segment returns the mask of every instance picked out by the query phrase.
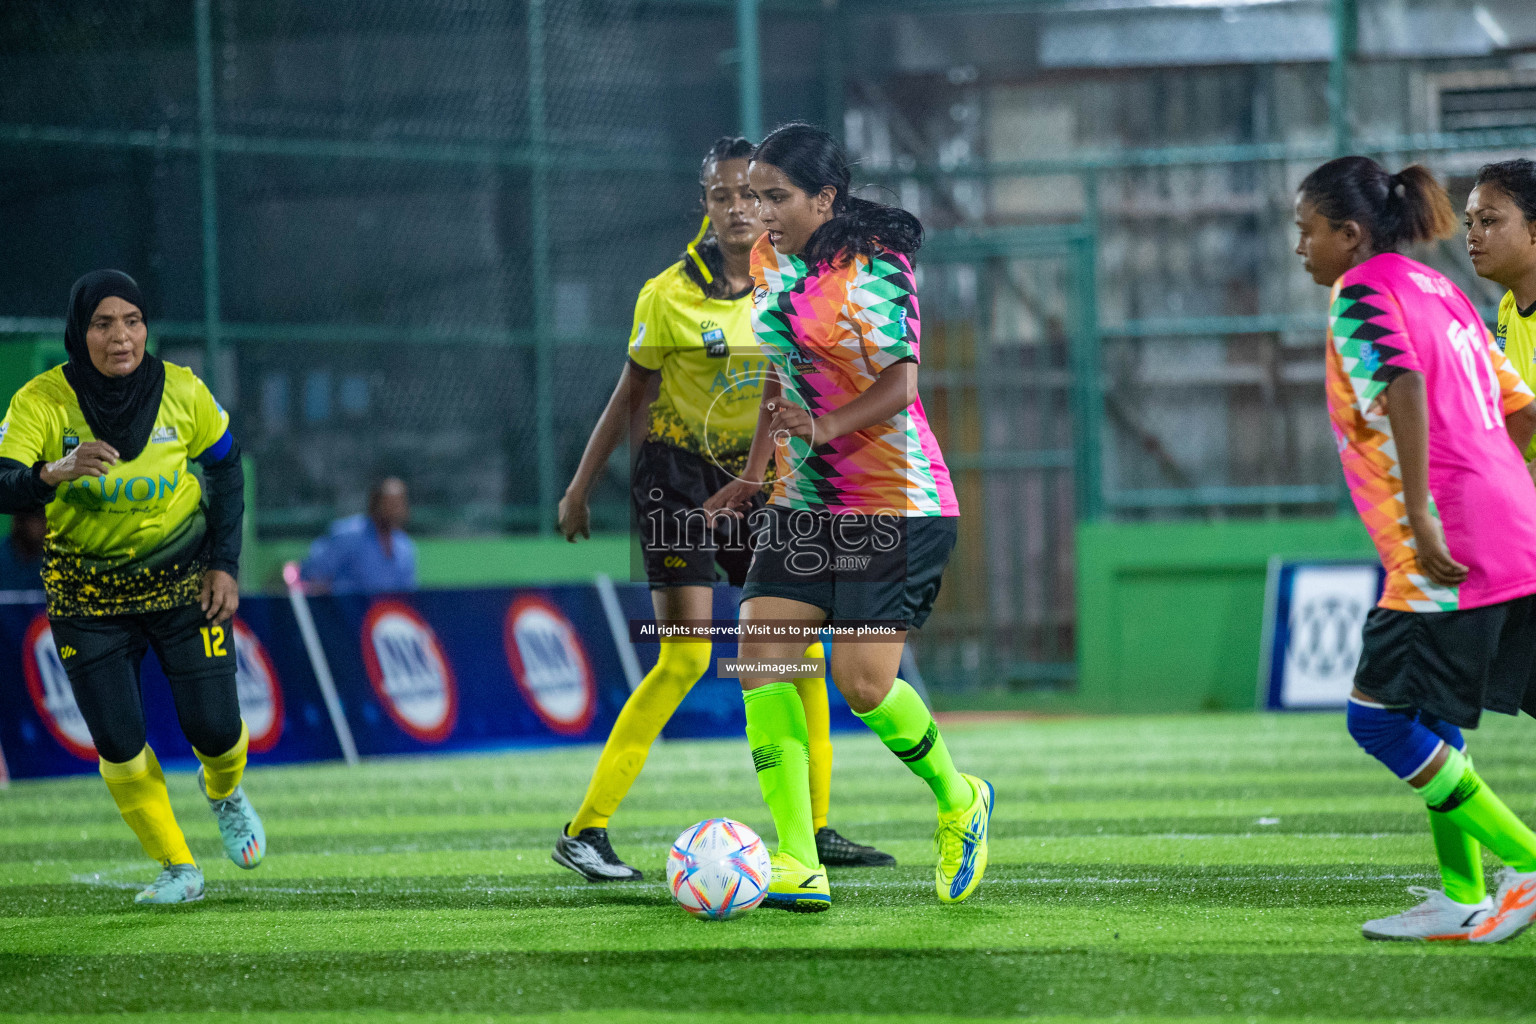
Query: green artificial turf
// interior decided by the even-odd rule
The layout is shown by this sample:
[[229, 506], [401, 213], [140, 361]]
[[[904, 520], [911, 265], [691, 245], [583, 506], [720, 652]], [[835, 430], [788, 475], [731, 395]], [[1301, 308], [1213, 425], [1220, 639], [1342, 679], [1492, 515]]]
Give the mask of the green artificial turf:
[[[1339, 716], [1207, 716], [954, 724], [945, 730], [958, 764], [997, 785], [990, 868], [979, 894], [963, 906], [939, 906], [932, 891], [929, 792], [868, 734], [838, 735], [831, 824], [897, 855], [900, 867], [833, 872], [833, 910], [813, 917], [762, 910], [723, 924], [695, 921], [671, 904], [661, 879], [668, 842], [695, 819], [728, 814], [772, 834], [742, 742], [661, 744], [613, 826], [616, 849], [648, 874], [644, 883], [592, 887], [548, 860], [555, 833], [578, 803], [597, 753], [590, 747], [438, 759], [396, 758], [362, 766], [254, 767], [246, 786], [268, 825], [269, 859], [252, 873], [226, 862], [190, 772], [171, 776], [175, 806], [208, 878], [207, 900], [187, 907], [134, 908], [131, 894], [154, 875], [96, 777], [16, 784], [0, 796], [0, 1019], [82, 1021], [125, 1011], [170, 1024], [238, 1010], [251, 1022], [350, 1024], [375, 1019], [434, 1024], [474, 1020], [595, 1022], [856, 1020], [1103, 1017], [1398, 1020], [1536, 1018], [1536, 931], [1497, 947], [1367, 943], [1358, 924], [1412, 905], [1407, 885], [1437, 885], [1422, 804], [1349, 741]], [[1472, 738], [1479, 771], [1527, 820], [1536, 820], [1536, 725], [1491, 716]]]

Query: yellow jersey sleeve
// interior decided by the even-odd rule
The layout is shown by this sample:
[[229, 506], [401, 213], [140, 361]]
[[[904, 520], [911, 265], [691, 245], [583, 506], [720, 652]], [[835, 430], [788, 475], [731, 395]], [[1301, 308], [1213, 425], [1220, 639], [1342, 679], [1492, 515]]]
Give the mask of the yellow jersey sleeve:
[[[1495, 339], [1496, 356], [1502, 353], [1509, 372], [1522, 382], [1528, 391], [1536, 390], [1536, 315], [1529, 317], [1521, 316], [1512, 292], [1506, 292], [1498, 309]], [[1530, 400], [1510, 405], [1508, 388], [1501, 387], [1505, 397], [1504, 411], [1506, 415], [1528, 404]], [[1536, 458], [1536, 439], [1524, 452], [1527, 459]], [[1504, 382], [1505, 371], [1500, 370], [1501, 386]], [[1494, 365], [1501, 366], [1497, 357]]]
[[4, 421], [0, 423], [0, 458], [9, 458], [29, 466], [47, 457], [48, 439], [55, 436], [62, 437], [61, 425], [55, 422], [59, 417], [50, 414], [49, 403], [44, 401], [33, 387], [24, 387], [12, 398]]
[[194, 375], [192, 379], [191, 418], [191, 430], [187, 442], [187, 457], [195, 459], [222, 438], [229, 426], [230, 416], [219, 404], [205, 383]]
[[658, 296], [657, 279], [652, 278], [642, 289], [637, 299], [628, 350], [630, 360], [650, 370], [659, 370], [667, 354], [666, 344], [667, 326], [662, 315], [664, 310]]

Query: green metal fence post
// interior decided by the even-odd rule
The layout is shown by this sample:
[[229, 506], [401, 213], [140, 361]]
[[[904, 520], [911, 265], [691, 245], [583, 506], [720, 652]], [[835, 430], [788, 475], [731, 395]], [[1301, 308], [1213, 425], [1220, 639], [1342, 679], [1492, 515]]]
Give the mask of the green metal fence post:
[[202, 377], [215, 394], [219, 393], [219, 367], [221, 340], [216, 175], [216, 130], [213, 85], [213, 54], [211, 34], [211, 0], [195, 0], [195, 21], [199, 123], [198, 146], [200, 177], [203, 261], [204, 331], [205, 355]]
[[741, 134], [755, 143], [761, 141], [762, 130], [759, 25], [759, 0], [736, 0], [736, 31], [738, 55], [739, 121]]
[[1331, 0], [1332, 42], [1327, 89], [1329, 113], [1336, 156], [1349, 154], [1353, 148], [1353, 136], [1349, 108], [1349, 88], [1350, 64], [1355, 54], [1358, 22], [1356, 0]]
[[552, 336], [549, 201], [549, 176], [550, 158], [546, 125], [545, 0], [528, 0], [528, 56], [530, 139], [533, 149], [530, 197], [533, 320], [535, 329], [534, 358], [538, 520], [540, 533], [553, 534], [556, 524], [557, 507], [553, 393], [555, 368]]
[[1099, 199], [1100, 174], [1090, 167], [1081, 174], [1084, 207], [1081, 223], [1084, 238], [1073, 246], [1075, 294], [1078, 311], [1070, 341], [1071, 347], [1070, 363], [1074, 383], [1072, 404], [1076, 437], [1074, 452], [1075, 499], [1078, 520], [1089, 521], [1099, 518], [1103, 512], [1102, 443], [1106, 411], [1101, 390], [1100, 334], [1097, 316], [1096, 254], [1100, 228]]
[[1073, 383], [1073, 416], [1076, 436], [1074, 449], [1076, 509], [1079, 521], [1092, 521], [1101, 517], [1103, 506], [1102, 454], [1102, 424], [1104, 409], [1101, 382], [1102, 373], [1096, 303], [1096, 245], [1093, 235], [1086, 235], [1073, 245], [1076, 306], [1078, 310], [1070, 340]]
[[845, 128], [845, 104], [844, 65], [847, 52], [847, 18], [841, 0], [825, 0], [819, 21], [822, 43], [821, 47], [820, 74], [823, 91], [823, 127], [840, 140], [844, 140]]

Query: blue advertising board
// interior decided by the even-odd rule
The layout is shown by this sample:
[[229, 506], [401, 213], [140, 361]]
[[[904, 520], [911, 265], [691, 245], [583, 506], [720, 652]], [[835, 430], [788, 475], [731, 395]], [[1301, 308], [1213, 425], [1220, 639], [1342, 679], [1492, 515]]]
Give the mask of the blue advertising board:
[[1274, 710], [1335, 710], [1345, 708], [1361, 653], [1362, 632], [1367, 614], [1379, 598], [1385, 575], [1378, 561], [1289, 561], [1277, 558], [1270, 562], [1259, 678], [1259, 706]]
[[[603, 741], [630, 691], [615, 631], [594, 585], [427, 591], [401, 595], [308, 597], [323, 663], [334, 681], [339, 712], [361, 756]], [[234, 645], [242, 713], [250, 730], [253, 763], [339, 759], [343, 752], [291, 602], [285, 597], [246, 597], [223, 639]], [[39, 594], [38, 600], [0, 606], [0, 743], [12, 776], [22, 778], [96, 771], [96, 755], [59, 659]], [[708, 669], [663, 730], [666, 738], [743, 736], [745, 725], [739, 682], [715, 675], [717, 660], [737, 653], [734, 642], [716, 641]], [[163, 762], [191, 761], [194, 753], [180, 731], [165, 678], [152, 652], [147, 654], [142, 675], [148, 741]], [[622, 617], [642, 621], [654, 618], [647, 586], [622, 585], [614, 589]], [[861, 727], [835, 689], [829, 686], [833, 729]], [[715, 593], [715, 617], [735, 621], [738, 591], [722, 587]], [[641, 673], [656, 663], [658, 645], [635, 645]]]
[[[23, 778], [97, 771], [97, 757], [53, 642], [41, 599], [36, 603], [0, 604], [0, 744], [13, 777]], [[302, 646], [292, 641], [298, 634], [286, 599], [244, 598], [237, 620], [225, 626], [225, 641], [234, 645], [241, 710], [250, 731], [252, 759], [268, 762], [307, 761], [339, 757], [339, 747]], [[145, 658], [141, 678], [148, 741], [162, 761], [192, 760], [193, 752], [180, 729], [163, 672], [152, 650]]]
[[628, 694], [623, 672], [594, 587], [583, 584], [540, 588], [428, 591], [399, 595], [310, 598], [310, 606], [360, 755], [474, 749], [524, 742], [544, 744], [589, 742], [604, 739]]

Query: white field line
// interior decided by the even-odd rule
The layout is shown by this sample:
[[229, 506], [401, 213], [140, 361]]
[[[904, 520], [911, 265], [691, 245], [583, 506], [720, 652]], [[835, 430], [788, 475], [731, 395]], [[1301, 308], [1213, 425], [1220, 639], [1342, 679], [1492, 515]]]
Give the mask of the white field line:
[[[995, 836], [996, 842], [1013, 844], [1039, 842], [1060, 843], [1087, 840], [1146, 840], [1211, 841], [1281, 837], [1297, 839], [1355, 840], [1378, 840], [1422, 836], [1422, 829], [1386, 832], [1309, 832], [1293, 833], [1277, 827], [1242, 832], [1216, 833], [1158, 832], [1154, 833], [1096, 832], [1031, 833], [1013, 836]], [[542, 852], [543, 847], [511, 846], [436, 846], [415, 842], [394, 844], [376, 844], [344, 851], [343, 856], [365, 856], [378, 854], [480, 852]], [[666, 831], [645, 827], [630, 828], [632, 846], [670, 848], [671, 840], [663, 837], [670, 834], [670, 827]], [[0, 839], [0, 852], [7, 846], [47, 842], [69, 843], [73, 840]], [[874, 832], [876, 825], [854, 823], [848, 831]], [[883, 836], [880, 841], [914, 841], [895, 836]], [[330, 833], [334, 839], [366, 833]], [[305, 855], [331, 856], [331, 851], [315, 851]], [[115, 838], [102, 835], [92, 839]], [[127, 836], [116, 836], [125, 841]]]
[[[1430, 872], [1415, 873], [1369, 874], [1354, 873], [1314, 875], [1304, 877], [1270, 874], [1228, 875], [1197, 879], [1184, 876], [1117, 877], [1107, 876], [1007, 878], [986, 879], [988, 888], [1083, 884], [1176, 884], [1194, 881], [1235, 882], [1309, 882], [1421, 881], [1440, 877]], [[478, 893], [495, 894], [594, 891], [597, 887], [590, 883], [573, 884], [513, 885], [463, 885], [455, 887], [291, 886], [256, 885], [249, 891], [301, 895], [361, 895]], [[891, 881], [840, 881], [835, 884], [838, 889], [869, 890], [924, 889], [920, 882]], [[125, 890], [142, 888], [148, 883], [121, 881], [93, 873], [72, 875], [72, 880], [80, 884]], [[665, 889], [658, 883], [608, 883], [624, 891], [645, 887]], [[221, 882], [209, 882], [209, 888], [226, 888]], [[231, 883], [227, 888], [241, 888]]]

